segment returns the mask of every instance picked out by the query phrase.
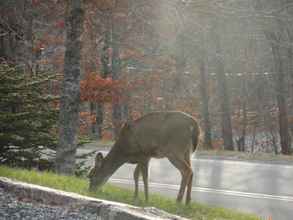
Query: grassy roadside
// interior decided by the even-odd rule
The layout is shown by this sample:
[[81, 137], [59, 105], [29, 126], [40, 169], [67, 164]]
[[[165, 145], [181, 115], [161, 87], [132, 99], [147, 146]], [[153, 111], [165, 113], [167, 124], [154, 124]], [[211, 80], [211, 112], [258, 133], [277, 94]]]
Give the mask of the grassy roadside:
[[[133, 191], [127, 190], [107, 184], [102, 190], [94, 193], [88, 193], [88, 182], [87, 180], [71, 176], [61, 176], [53, 173], [45, 172], [39, 172], [20, 169], [11, 168], [4, 166], [0, 166], [0, 176], [7, 177], [12, 179], [35, 184], [45, 186], [70, 192], [74, 192], [80, 194], [97, 198], [126, 203], [134, 205], [133, 200]], [[193, 203], [188, 206], [178, 205], [174, 200], [165, 198], [159, 195], [151, 194], [149, 204], [145, 204], [141, 200], [139, 206], [153, 206], [171, 213], [196, 220], [260, 220], [255, 216], [221, 208], [214, 208], [203, 205], [197, 203]], [[144, 197], [140, 195], [142, 199]]]

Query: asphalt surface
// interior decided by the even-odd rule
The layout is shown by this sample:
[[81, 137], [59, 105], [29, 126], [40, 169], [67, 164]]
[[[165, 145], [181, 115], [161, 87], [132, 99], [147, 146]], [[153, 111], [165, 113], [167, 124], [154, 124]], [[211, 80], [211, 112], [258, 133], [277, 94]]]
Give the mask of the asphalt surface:
[[[194, 178], [192, 192], [192, 199], [194, 201], [219, 207], [223, 207], [244, 212], [253, 213], [261, 217], [261, 219], [286, 220], [293, 220], [293, 165], [275, 164], [239, 161], [193, 158], [192, 163], [194, 174]], [[149, 174], [150, 192], [154, 192], [175, 198], [179, 188], [181, 177], [177, 169], [173, 167], [167, 159], [152, 159], [149, 168]], [[131, 164], [125, 164], [114, 174], [110, 180], [112, 183], [129, 188], [133, 188], [133, 171], [135, 166]], [[105, 155], [108, 152], [104, 151]]]

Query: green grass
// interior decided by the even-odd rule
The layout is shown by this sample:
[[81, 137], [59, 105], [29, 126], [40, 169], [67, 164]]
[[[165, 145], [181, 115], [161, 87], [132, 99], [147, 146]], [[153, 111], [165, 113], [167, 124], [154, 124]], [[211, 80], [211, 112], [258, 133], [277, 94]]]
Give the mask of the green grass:
[[[74, 192], [83, 195], [114, 201], [126, 203], [134, 205], [133, 198], [133, 191], [124, 189], [107, 184], [99, 191], [91, 193], [88, 190], [88, 180], [71, 176], [63, 176], [48, 172], [41, 172], [19, 169], [11, 168], [4, 166], [0, 166], [0, 176], [7, 177], [16, 180], [39, 185], [45, 186], [70, 192]], [[186, 206], [177, 203], [172, 199], [168, 199], [152, 193], [149, 203], [145, 204], [143, 200], [139, 200], [139, 206], [153, 206], [171, 213], [196, 220], [257, 220], [261, 219], [255, 216], [236, 212], [235, 211], [221, 208], [216, 208], [210, 207], [196, 203], [191, 203], [190, 205]], [[143, 198], [143, 194], [139, 196]]]

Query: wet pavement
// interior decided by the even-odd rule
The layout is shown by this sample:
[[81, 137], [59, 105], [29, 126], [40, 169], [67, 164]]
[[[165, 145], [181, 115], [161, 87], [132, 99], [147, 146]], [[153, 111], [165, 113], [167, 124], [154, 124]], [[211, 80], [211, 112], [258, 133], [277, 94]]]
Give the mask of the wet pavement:
[[[272, 217], [273, 220], [293, 220], [293, 166], [284, 164], [275, 164], [251, 162], [235, 160], [215, 159], [210, 159], [206, 158], [192, 158], [192, 165], [194, 173], [194, 178], [192, 192], [192, 199], [195, 201], [215, 206], [228, 208], [245, 212], [253, 213], [265, 219]], [[171, 197], [176, 197], [181, 179], [180, 173], [171, 164], [167, 159], [152, 159], [149, 168], [149, 174], [150, 192], [156, 192]], [[130, 164], [125, 164], [117, 170], [110, 180], [113, 183], [124, 187], [133, 188], [133, 172], [136, 165]], [[107, 150], [103, 149], [102, 153], [107, 154]], [[89, 161], [88, 164], [93, 163]]]

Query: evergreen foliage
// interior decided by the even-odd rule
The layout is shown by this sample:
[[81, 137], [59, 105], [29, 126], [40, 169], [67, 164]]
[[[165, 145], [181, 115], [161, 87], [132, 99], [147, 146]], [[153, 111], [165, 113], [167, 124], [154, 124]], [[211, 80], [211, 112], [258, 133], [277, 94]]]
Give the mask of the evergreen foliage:
[[48, 86], [55, 75], [40, 74], [32, 76], [27, 74], [19, 67], [9, 65], [5, 63], [0, 63], [0, 126], [0, 163], [12, 166], [20, 166], [29, 168], [34, 167], [41, 169], [47, 169], [52, 167], [54, 163], [42, 156], [42, 152], [46, 152], [46, 149], [56, 149], [56, 127], [58, 115], [58, 109], [53, 105], [53, 101], [57, 101], [59, 97], [49, 95], [48, 90]]

